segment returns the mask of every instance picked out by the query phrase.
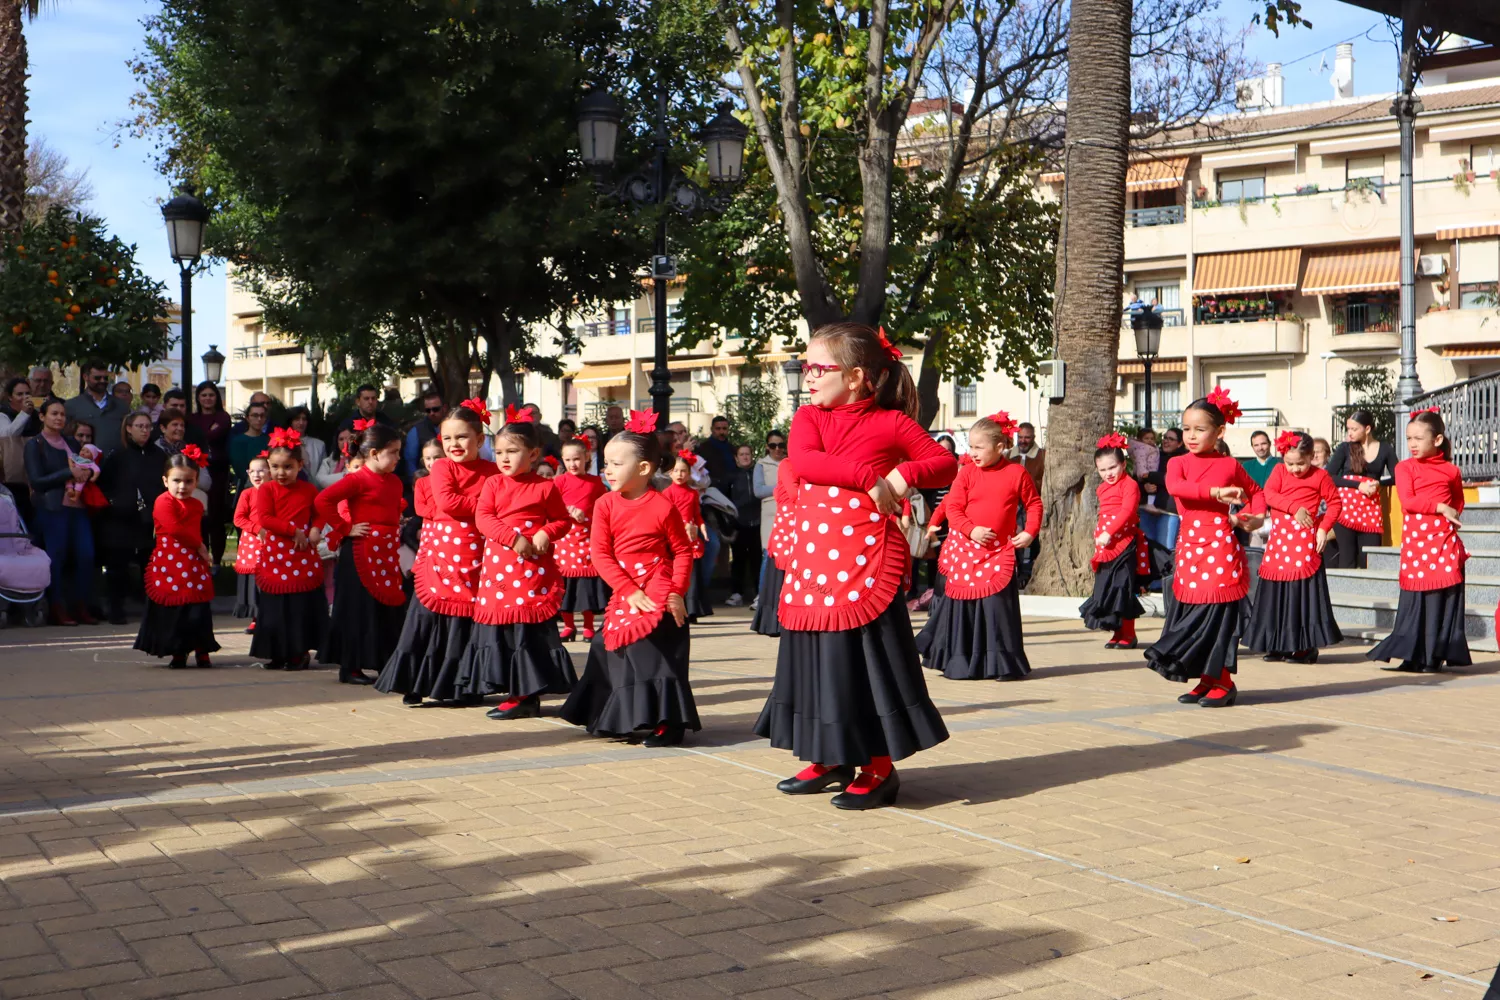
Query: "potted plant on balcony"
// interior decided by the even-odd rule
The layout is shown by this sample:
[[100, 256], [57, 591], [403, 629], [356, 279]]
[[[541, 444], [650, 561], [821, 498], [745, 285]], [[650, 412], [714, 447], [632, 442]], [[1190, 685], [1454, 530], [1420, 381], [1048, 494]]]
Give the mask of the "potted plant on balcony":
[[1452, 181], [1455, 189], [1466, 196], [1470, 194], [1470, 185], [1474, 178], [1474, 173], [1468, 169], [1468, 160], [1460, 160], [1460, 170], [1452, 175]]
[[1308, 195], [1320, 192], [1320, 185], [1316, 183], [1307, 183], [1309, 184], [1299, 185], [1296, 189], [1296, 195]]

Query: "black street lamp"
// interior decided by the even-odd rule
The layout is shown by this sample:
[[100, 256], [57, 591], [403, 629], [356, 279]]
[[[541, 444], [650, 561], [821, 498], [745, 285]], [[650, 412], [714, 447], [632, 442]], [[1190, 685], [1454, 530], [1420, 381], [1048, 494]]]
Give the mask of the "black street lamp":
[[225, 357], [217, 350], [216, 345], [211, 344], [209, 350], [202, 355], [200, 359], [202, 363], [206, 380], [217, 385], [221, 378]]
[[1132, 314], [1131, 321], [1138, 355], [1142, 361], [1144, 373], [1144, 393], [1145, 397], [1144, 430], [1152, 430], [1152, 366], [1159, 354], [1163, 317], [1152, 307]]
[[188, 412], [192, 413], [196, 405], [196, 395], [191, 376], [192, 332], [191, 272], [202, 256], [204, 230], [209, 217], [209, 210], [192, 192], [189, 186], [162, 206], [162, 215], [166, 226], [171, 258], [179, 265], [181, 284], [181, 331], [180, 353], [184, 367], [183, 382], [186, 390]]
[[319, 366], [325, 355], [324, 349], [314, 344], [308, 344], [305, 348], [305, 354], [310, 366], [311, 371], [310, 410], [318, 413], [317, 394], [317, 387]]
[[782, 370], [791, 404], [793, 417], [798, 408], [803, 380], [803, 363], [800, 359], [794, 358], [783, 363]]
[[[703, 209], [721, 210], [728, 201], [728, 188], [741, 181], [747, 127], [732, 117], [729, 103], [720, 104], [717, 115], [697, 136], [705, 143], [709, 176], [713, 189], [707, 191], [679, 173], [674, 175], [668, 164], [669, 138], [667, 129], [668, 97], [664, 86], [657, 92], [653, 161], [649, 168], [627, 176], [615, 189], [615, 197], [642, 206], [668, 206], [685, 217]], [[654, 356], [650, 391], [659, 429], [668, 424], [672, 391], [667, 363], [668, 314], [667, 285], [676, 275], [675, 258], [668, 253], [667, 233], [668, 213], [661, 211], [656, 224], [651, 271], [654, 306]], [[614, 165], [616, 143], [624, 116], [621, 105], [605, 91], [593, 90], [583, 98], [577, 111], [581, 158], [602, 180]]]

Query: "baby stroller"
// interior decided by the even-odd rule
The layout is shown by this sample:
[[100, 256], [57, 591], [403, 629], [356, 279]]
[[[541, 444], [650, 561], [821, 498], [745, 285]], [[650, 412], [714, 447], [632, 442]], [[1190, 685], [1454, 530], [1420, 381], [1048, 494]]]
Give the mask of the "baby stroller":
[[44, 623], [43, 597], [50, 582], [50, 560], [46, 553], [33, 545], [18, 510], [13, 494], [5, 486], [0, 486], [0, 628], [6, 627], [12, 606], [24, 610], [26, 626], [37, 627]]

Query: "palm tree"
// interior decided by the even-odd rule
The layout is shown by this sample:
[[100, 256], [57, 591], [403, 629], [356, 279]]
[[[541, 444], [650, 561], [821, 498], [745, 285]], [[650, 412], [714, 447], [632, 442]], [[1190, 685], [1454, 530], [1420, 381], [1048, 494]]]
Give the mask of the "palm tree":
[[1059, 356], [1067, 363], [1066, 399], [1051, 406], [1048, 418], [1048, 449], [1042, 493], [1045, 510], [1042, 556], [1036, 569], [1036, 589], [1041, 593], [1082, 594], [1088, 591], [1097, 506], [1092, 456], [1095, 441], [1112, 430], [1124, 258], [1124, 202], [1132, 92], [1130, 56], [1132, 4], [1129, 0], [1072, 0], [1065, 147], [1065, 183], [1057, 269], [1055, 322]]
[[24, 196], [26, 185], [26, 144], [28, 55], [23, 26], [25, 21], [37, 18], [42, 4], [40, 0], [0, 0], [0, 234], [17, 231], [22, 224]]

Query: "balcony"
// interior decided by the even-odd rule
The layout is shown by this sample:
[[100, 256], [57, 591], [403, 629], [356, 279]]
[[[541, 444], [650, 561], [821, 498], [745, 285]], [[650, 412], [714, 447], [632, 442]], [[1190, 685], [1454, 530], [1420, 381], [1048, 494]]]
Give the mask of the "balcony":
[[1395, 308], [1386, 303], [1351, 303], [1335, 306], [1331, 317], [1335, 335], [1359, 334], [1394, 333], [1397, 329]]
[[[655, 317], [644, 317], [637, 320], [637, 332], [643, 334], [655, 334]], [[669, 335], [675, 334], [683, 325], [684, 321], [678, 317], [669, 315], [667, 321], [667, 331]]]
[[[1179, 307], [1174, 309], [1156, 309], [1155, 312], [1162, 317], [1164, 328], [1171, 327], [1181, 327], [1185, 325], [1185, 311]], [[1131, 310], [1127, 308], [1122, 313], [1122, 328], [1131, 329]]]
[[1168, 225], [1177, 225], [1185, 222], [1185, 207], [1181, 205], [1126, 210], [1125, 223], [1128, 228], [1141, 228]]
[[597, 322], [582, 324], [577, 328], [577, 335], [581, 338], [593, 338], [611, 336], [629, 336], [631, 332], [631, 322], [627, 319]]
[[1306, 352], [1303, 324], [1298, 320], [1274, 319], [1225, 319], [1214, 321], [1205, 326], [1197, 327], [1194, 339], [1194, 353], [1200, 357], [1230, 357], [1237, 356], [1256, 357], [1272, 355], [1298, 355]]
[[1491, 345], [1500, 341], [1500, 313], [1494, 307], [1436, 311], [1417, 317], [1417, 340], [1420, 345], [1434, 349], [1480, 345]]
[[1165, 258], [1185, 258], [1189, 248], [1188, 227], [1184, 224], [1186, 217], [1185, 206], [1178, 206], [1126, 210], [1125, 215], [1125, 257], [1127, 261], [1150, 260]]

